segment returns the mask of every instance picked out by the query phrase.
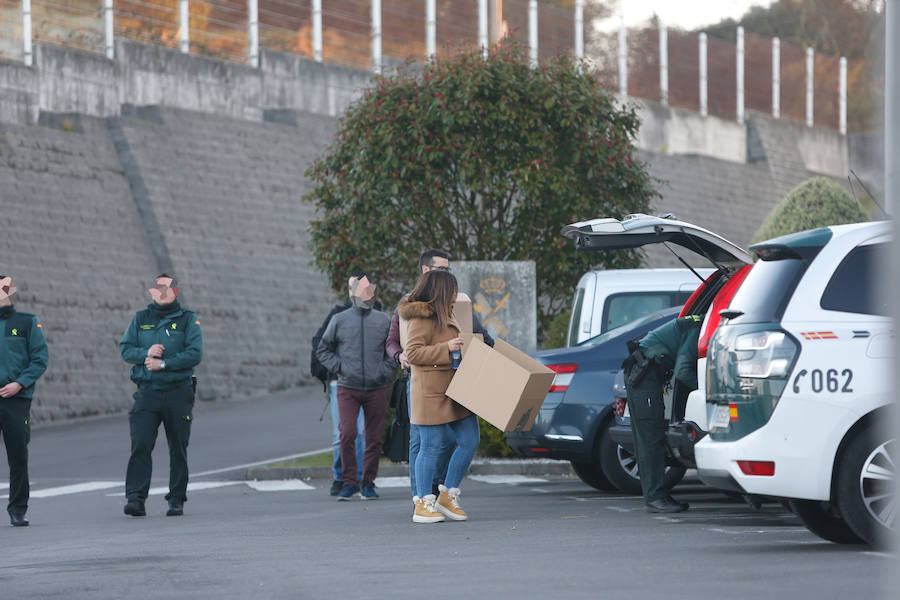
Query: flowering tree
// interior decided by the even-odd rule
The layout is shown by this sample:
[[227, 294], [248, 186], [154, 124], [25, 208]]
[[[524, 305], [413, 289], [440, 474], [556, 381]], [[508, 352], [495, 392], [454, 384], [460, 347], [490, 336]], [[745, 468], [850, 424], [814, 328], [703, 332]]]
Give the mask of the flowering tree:
[[645, 165], [634, 157], [633, 139], [639, 124], [633, 108], [619, 106], [577, 62], [565, 56], [533, 70], [520, 46], [508, 42], [493, 48], [485, 61], [477, 50], [432, 62], [417, 73], [408, 68], [378, 79], [344, 115], [332, 146], [306, 172], [315, 185], [303, 199], [315, 203], [319, 213], [310, 230], [315, 265], [329, 276], [335, 290], [342, 290], [351, 269], [366, 268], [380, 285], [379, 294], [389, 306], [411, 285], [417, 259], [423, 248], [438, 247], [450, 251], [454, 260], [532, 260], [536, 261], [541, 326], [565, 309], [578, 277], [593, 264], [616, 268], [638, 266], [641, 257], [637, 252], [579, 253], [559, 233], [561, 227], [573, 221], [647, 211], [656, 192]]

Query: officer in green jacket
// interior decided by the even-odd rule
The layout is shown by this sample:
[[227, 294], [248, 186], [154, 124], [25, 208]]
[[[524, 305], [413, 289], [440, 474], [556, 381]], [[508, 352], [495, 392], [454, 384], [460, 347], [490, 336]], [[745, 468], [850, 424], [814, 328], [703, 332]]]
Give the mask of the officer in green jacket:
[[29, 526], [26, 516], [30, 491], [28, 469], [28, 444], [30, 440], [30, 408], [36, 381], [46, 370], [48, 363], [48, 352], [42, 327], [35, 315], [16, 311], [10, 297], [17, 291], [11, 277], [0, 275], [0, 326], [4, 334], [0, 341], [0, 431], [5, 443], [10, 472], [8, 511], [12, 526]]
[[135, 315], [120, 343], [120, 352], [123, 359], [132, 365], [131, 378], [138, 386], [129, 415], [131, 439], [131, 455], [127, 466], [125, 515], [144, 516], [146, 512], [144, 505], [150, 486], [152, 470], [151, 456], [157, 437], [160, 423], [164, 425], [170, 453], [170, 472], [167, 516], [182, 516], [188, 480], [187, 450], [190, 434], [194, 401], [193, 370], [202, 360], [202, 335], [199, 321], [193, 312], [182, 308], [177, 298], [179, 294], [176, 279], [165, 273], [155, 278], [155, 286], [149, 290], [153, 302]]
[[675, 501], [664, 486], [665, 466], [665, 447], [664, 442], [666, 427], [665, 409], [663, 395], [666, 373], [671, 370], [674, 378], [692, 390], [697, 388], [698, 339], [701, 317], [695, 315], [674, 320], [648, 332], [640, 341], [638, 348], [625, 362], [625, 370], [627, 398], [642, 490], [648, 511], [661, 513], [680, 512], [688, 509], [688, 504]]

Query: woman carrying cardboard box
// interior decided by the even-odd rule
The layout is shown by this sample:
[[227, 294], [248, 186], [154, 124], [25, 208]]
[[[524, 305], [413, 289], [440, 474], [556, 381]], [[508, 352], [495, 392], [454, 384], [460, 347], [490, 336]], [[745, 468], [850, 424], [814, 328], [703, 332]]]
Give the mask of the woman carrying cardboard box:
[[[479, 429], [477, 416], [445, 395], [455, 371], [452, 365], [451, 353], [461, 350], [463, 341], [452, 310], [458, 289], [456, 278], [447, 271], [430, 271], [422, 274], [409, 296], [401, 302], [399, 309], [400, 316], [409, 322], [407, 340], [405, 349], [412, 373], [412, 399], [411, 422], [419, 427], [421, 446], [415, 465], [409, 465], [415, 471], [418, 498], [413, 518], [414, 522], [431, 523], [450, 520], [467, 520], [467, 515], [459, 506], [459, 486], [469, 467], [479, 444]], [[450, 458], [445, 483], [439, 487], [440, 493], [438, 497], [432, 494], [430, 485], [441, 454], [455, 443], [456, 447]]]

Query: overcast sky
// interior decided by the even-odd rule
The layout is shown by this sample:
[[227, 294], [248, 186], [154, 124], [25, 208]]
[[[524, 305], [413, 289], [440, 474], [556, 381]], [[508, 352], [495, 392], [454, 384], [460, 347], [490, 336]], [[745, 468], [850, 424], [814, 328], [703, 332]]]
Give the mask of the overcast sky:
[[613, 18], [599, 22], [595, 25], [602, 29], [618, 26], [620, 17], [618, 11], [624, 9], [624, 17], [627, 25], [633, 25], [650, 19], [654, 13], [665, 23], [670, 26], [691, 29], [715, 23], [725, 18], [731, 17], [737, 19], [753, 6], [769, 6], [773, 0], [613, 0], [612, 5], [616, 7], [617, 13]]

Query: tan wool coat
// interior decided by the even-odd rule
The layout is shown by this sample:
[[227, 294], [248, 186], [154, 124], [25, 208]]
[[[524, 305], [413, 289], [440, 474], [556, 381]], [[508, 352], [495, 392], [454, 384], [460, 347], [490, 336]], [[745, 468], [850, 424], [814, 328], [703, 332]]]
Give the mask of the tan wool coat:
[[450, 368], [450, 354], [447, 341], [460, 336], [459, 327], [453, 320], [450, 326], [442, 330], [438, 329], [438, 324], [431, 306], [423, 302], [409, 302], [405, 299], [400, 302], [399, 311], [400, 316], [408, 321], [407, 342], [404, 350], [411, 367], [412, 376], [411, 385], [411, 423], [418, 425], [439, 425], [467, 417], [472, 413], [445, 395], [455, 371]]

